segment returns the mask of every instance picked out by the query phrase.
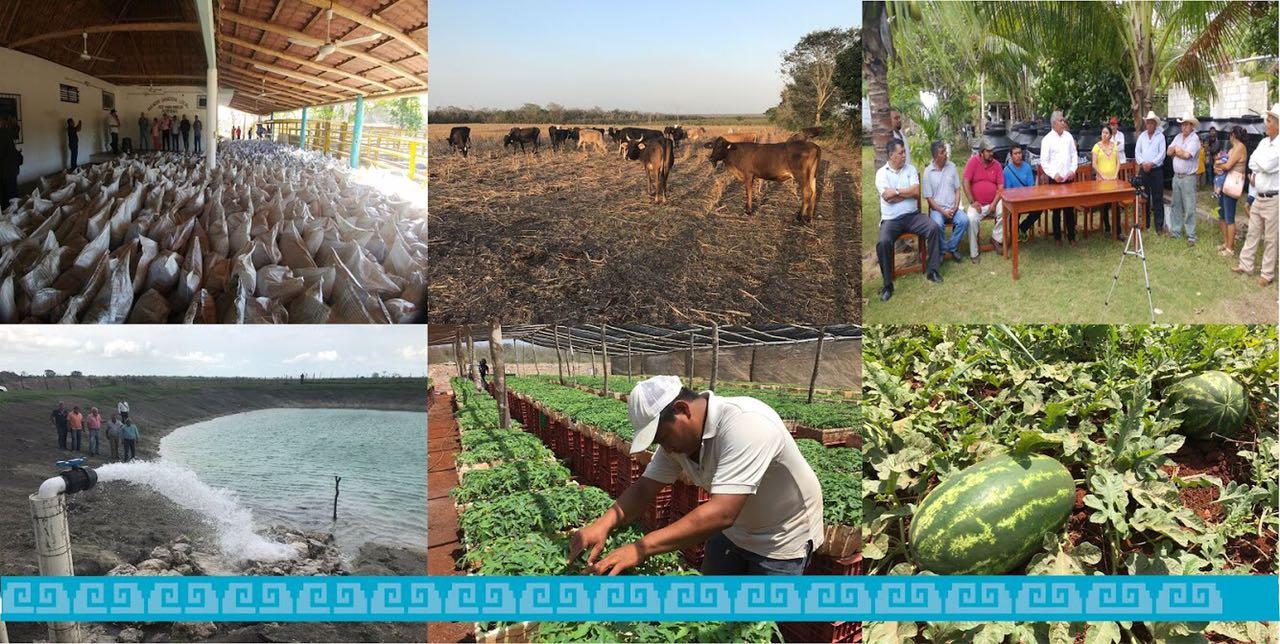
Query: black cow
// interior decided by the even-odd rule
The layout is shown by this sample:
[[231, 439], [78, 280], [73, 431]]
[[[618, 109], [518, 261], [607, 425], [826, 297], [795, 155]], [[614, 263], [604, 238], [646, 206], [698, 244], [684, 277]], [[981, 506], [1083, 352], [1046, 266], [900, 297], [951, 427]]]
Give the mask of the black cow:
[[688, 138], [686, 131], [681, 126], [678, 125], [665, 127], [663, 131], [665, 136], [669, 139], [678, 147], [681, 141]]
[[537, 154], [539, 145], [540, 129], [536, 127], [518, 128], [513, 126], [503, 140], [504, 149], [518, 144], [524, 153], [526, 144], [531, 144], [533, 148], [534, 153]]
[[559, 150], [562, 145], [576, 147], [579, 137], [580, 128], [557, 128], [555, 125], [548, 128], [549, 137], [554, 150]]
[[470, 146], [470, 127], [452, 127], [448, 139], [451, 150], [460, 152], [466, 158], [468, 154]]
[[668, 177], [674, 164], [674, 144], [667, 138], [660, 136], [636, 141], [631, 141], [627, 144], [626, 157], [631, 160], [640, 160], [646, 171], [650, 193], [653, 203], [665, 203], [667, 198], [666, 189]]
[[664, 133], [658, 130], [632, 127], [626, 127], [616, 130], [611, 129], [610, 136], [619, 146], [619, 153], [625, 157], [628, 144], [632, 142], [639, 142], [654, 138], [664, 138]]

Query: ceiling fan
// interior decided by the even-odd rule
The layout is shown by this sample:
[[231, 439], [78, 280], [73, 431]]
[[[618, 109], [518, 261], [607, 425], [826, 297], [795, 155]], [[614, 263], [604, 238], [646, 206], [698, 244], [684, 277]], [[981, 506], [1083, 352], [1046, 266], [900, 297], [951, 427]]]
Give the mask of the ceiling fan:
[[385, 34], [378, 33], [353, 39], [332, 41], [330, 30], [332, 18], [334, 13], [332, 0], [326, 12], [326, 36], [323, 42], [315, 39], [291, 37], [289, 41], [311, 47], [318, 48], [318, 52], [312, 60], [318, 62], [334, 52], [339, 48], [381, 39]]
[[86, 62], [93, 60], [100, 60], [108, 62], [115, 62], [115, 59], [88, 54], [87, 44], [88, 32], [82, 32], [83, 42], [83, 46], [82, 50], [75, 50], [74, 48], [63, 45], [63, 48], [78, 54], [81, 61]]

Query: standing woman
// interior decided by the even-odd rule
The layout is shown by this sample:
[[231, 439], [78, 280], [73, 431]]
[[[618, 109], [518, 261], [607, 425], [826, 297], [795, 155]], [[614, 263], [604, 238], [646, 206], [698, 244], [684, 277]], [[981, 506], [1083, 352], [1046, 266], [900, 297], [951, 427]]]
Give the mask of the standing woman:
[[[1121, 153], [1113, 139], [1115, 130], [1109, 126], [1104, 125], [1101, 130], [1101, 140], [1092, 147], [1092, 164], [1096, 180], [1116, 180], [1118, 175]], [[1108, 204], [1100, 207], [1105, 231], [1109, 231], [1112, 215], [1116, 208], [1115, 204]]]
[[1237, 125], [1230, 130], [1229, 147], [1225, 161], [1217, 160], [1214, 166], [1215, 174], [1223, 177], [1223, 181], [1218, 191], [1219, 209], [1219, 226], [1224, 242], [1217, 247], [1221, 256], [1235, 256], [1234, 244], [1236, 232], [1235, 219], [1238, 203], [1244, 192], [1247, 149], [1243, 141], [1245, 134], [1244, 127]]
[[157, 117], [152, 119], [152, 122], [150, 130], [152, 144], [151, 151], [159, 151], [161, 148], [160, 138], [161, 134], [160, 123], [160, 119]]
[[68, 170], [75, 169], [78, 165], [78, 133], [81, 129], [82, 125], [82, 121], [73, 123], [72, 119], [68, 118], [66, 124], [67, 138], [69, 154], [69, 161]]
[[147, 148], [150, 137], [148, 136], [150, 121], [145, 117], [145, 113], [140, 113], [140, 117], [137, 122], [138, 124], [140, 137], [139, 140], [138, 150], [144, 150]]
[[19, 127], [16, 121], [8, 117], [0, 117], [0, 211], [9, 206], [10, 199], [18, 198], [17, 179], [22, 161], [22, 156], [16, 147], [16, 142], [19, 136]]
[[171, 151], [171, 135], [172, 120], [169, 114], [166, 112], [162, 114], [161, 125], [161, 139], [163, 151]]

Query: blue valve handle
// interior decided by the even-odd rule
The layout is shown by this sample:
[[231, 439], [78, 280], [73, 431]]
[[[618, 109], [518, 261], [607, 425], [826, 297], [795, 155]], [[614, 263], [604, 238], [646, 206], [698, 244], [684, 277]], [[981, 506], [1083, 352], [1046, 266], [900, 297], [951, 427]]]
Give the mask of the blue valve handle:
[[70, 469], [83, 466], [87, 459], [84, 457], [79, 457], [77, 458], [57, 461], [55, 466], [65, 469]]

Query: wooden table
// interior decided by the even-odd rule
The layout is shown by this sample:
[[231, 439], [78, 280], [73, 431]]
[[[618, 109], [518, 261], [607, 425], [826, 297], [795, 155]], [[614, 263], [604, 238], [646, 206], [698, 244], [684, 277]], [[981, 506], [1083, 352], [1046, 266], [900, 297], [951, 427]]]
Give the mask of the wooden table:
[[[1063, 184], [1051, 184], [1005, 189], [1003, 195], [1003, 203], [1006, 214], [1003, 221], [1004, 239], [1004, 256], [1012, 259], [1012, 273], [1015, 280], [1019, 278], [1019, 256], [1018, 223], [1022, 214], [1038, 211], [1050, 211], [1057, 208], [1081, 207], [1091, 208], [1113, 203], [1118, 204], [1136, 203], [1136, 191], [1126, 180], [1109, 180], [1079, 181]], [[1135, 205], [1134, 225], [1143, 227], [1143, 218], [1139, 216]], [[1118, 221], [1116, 234], [1119, 235]]]

